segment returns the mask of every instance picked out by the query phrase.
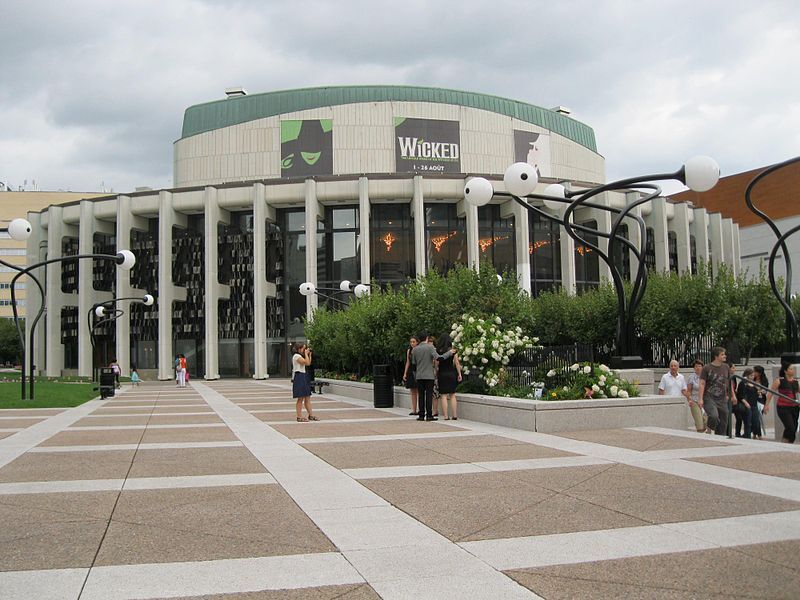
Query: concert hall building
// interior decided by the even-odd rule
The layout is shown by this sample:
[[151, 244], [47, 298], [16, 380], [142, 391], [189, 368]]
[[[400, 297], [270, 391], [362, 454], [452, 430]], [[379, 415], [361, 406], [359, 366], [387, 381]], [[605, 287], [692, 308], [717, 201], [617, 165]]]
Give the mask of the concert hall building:
[[[59, 256], [132, 249], [138, 261], [130, 273], [100, 261], [59, 262], [47, 268], [46, 320], [37, 331], [35, 365], [48, 375], [91, 374], [92, 366], [116, 357], [126, 375], [133, 365], [149, 378], [172, 379], [175, 354], [186, 354], [192, 375], [209, 379], [239, 376], [260, 378], [287, 373], [287, 343], [303, 338], [303, 321], [323, 299], [299, 294], [299, 283], [335, 288], [343, 280], [398, 285], [434, 269], [444, 272], [456, 264], [475, 266], [484, 261], [517, 280], [522, 288], [533, 295], [560, 287], [578, 293], [609, 278], [609, 271], [595, 253], [574, 241], [562, 228], [501, 196], [479, 209], [463, 201], [464, 184], [473, 175], [485, 176], [502, 189], [502, 175], [511, 162], [530, 162], [540, 172], [538, 192], [552, 182], [569, 182], [573, 189], [605, 183], [605, 166], [592, 129], [561, 107], [548, 109], [513, 100], [476, 93], [409, 86], [342, 86], [251, 94], [229, 89], [227, 98], [187, 108], [180, 138], [174, 144], [174, 187], [84, 199], [28, 213], [34, 231], [27, 244], [28, 264]], [[651, 268], [678, 272], [694, 270], [699, 261], [738, 268], [738, 227], [730, 218], [660, 197], [640, 209], [651, 235], [643, 258]], [[97, 331], [94, 355], [87, 318], [96, 302], [148, 294], [156, 297], [155, 306], [121, 301], [122, 317]], [[575, 221], [608, 231], [612, 219], [607, 210], [578, 209]], [[622, 208], [637, 192], [603, 194], [597, 201]], [[29, 289], [27, 315], [35, 315], [40, 305]], [[627, 254], [625, 273], [636, 272], [635, 257]], [[677, 157], [664, 171], [676, 170], [686, 157]], [[632, 227], [625, 233], [635, 242], [639, 231]]]

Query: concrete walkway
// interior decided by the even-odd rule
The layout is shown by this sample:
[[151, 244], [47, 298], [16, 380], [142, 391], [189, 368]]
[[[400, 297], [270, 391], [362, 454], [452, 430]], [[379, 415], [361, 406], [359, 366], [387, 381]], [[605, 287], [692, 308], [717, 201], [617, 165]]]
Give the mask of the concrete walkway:
[[464, 421], [418, 422], [401, 409], [375, 409], [365, 402], [328, 394], [312, 398], [319, 422], [296, 422], [288, 383], [237, 381], [195, 382], [180, 390], [171, 383], [151, 383], [69, 410], [9, 410], [0, 412], [0, 599], [53, 599], [215, 598], [233, 600], [463, 598], [796, 598], [800, 589], [800, 448], [765, 441], [720, 439], [691, 432], [646, 428], [548, 435]]

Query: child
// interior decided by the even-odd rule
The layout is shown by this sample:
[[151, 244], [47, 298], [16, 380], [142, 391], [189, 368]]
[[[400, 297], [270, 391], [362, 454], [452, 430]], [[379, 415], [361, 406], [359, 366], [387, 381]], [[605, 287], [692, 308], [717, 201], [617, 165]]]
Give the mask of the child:
[[132, 386], [138, 386], [140, 382], [140, 378], [136, 368], [132, 368], [131, 377], [130, 376]]

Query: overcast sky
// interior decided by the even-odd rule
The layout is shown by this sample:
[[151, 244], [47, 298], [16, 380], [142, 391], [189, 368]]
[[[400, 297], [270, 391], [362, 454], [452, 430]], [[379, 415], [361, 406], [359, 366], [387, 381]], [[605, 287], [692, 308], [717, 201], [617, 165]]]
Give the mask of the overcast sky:
[[[800, 154], [800, 11], [797, 1], [574, 1], [349, 1], [79, 0], [69, 1], [3, 0], [0, 11], [0, 180], [15, 188], [34, 179], [39, 190], [130, 191], [139, 186], [168, 187], [172, 186], [172, 144], [180, 135], [184, 108], [224, 97], [225, 87], [243, 86], [251, 93], [324, 85], [401, 84], [454, 88], [502, 96], [549, 108], [561, 104], [595, 130], [599, 152], [606, 158], [607, 179], [674, 170], [688, 157], [703, 153], [717, 158], [724, 175], [753, 169]], [[681, 190], [681, 185], [669, 185], [665, 192]]]

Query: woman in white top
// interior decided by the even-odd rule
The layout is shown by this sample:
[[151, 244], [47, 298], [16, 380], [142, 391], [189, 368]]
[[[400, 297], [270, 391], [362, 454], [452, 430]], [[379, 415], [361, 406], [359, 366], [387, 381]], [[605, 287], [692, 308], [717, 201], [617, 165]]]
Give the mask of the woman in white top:
[[[293, 396], [296, 400], [296, 418], [298, 422], [316, 421], [320, 419], [312, 414], [311, 399], [311, 389], [305, 367], [311, 365], [312, 355], [311, 350], [307, 347], [305, 343], [299, 342], [295, 344], [294, 354], [292, 360], [292, 370]], [[302, 417], [302, 409], [304, 403], [309, 418]]]
[[696, 359], [693, 364], [694, 371], [687, 380], [687, 398], [692, 416], [694, 421], [697, 432], [702, 432], [706, 431], [706, 424], [704, 418], [702, 409], [699, 403], [699, 393], [700, 377], [704, 364], [702, 360]]

